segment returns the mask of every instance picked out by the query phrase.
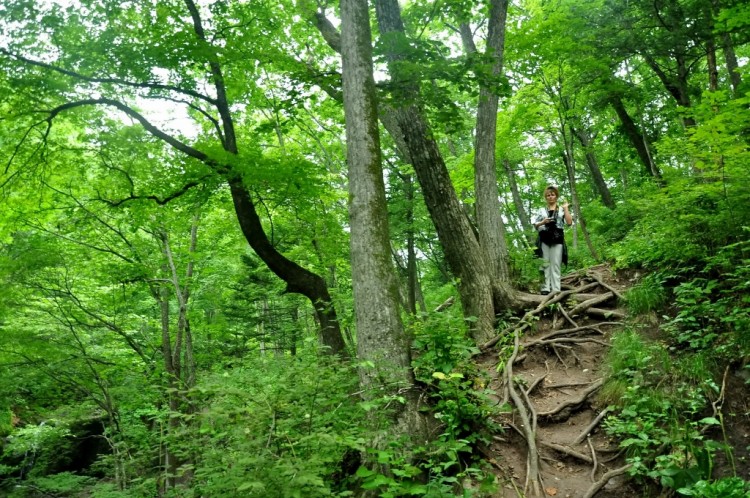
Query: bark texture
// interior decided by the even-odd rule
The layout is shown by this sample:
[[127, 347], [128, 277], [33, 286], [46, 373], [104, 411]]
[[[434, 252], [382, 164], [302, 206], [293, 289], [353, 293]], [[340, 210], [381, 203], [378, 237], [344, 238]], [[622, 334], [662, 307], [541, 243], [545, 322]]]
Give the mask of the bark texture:
[[356, 316], [358, 358], [371, 366], [360, 367], [360, 383], [365, 397], [371, 398], [402, 393], [407, 402], [395, 408], [391, 435], [422, 439], [426, 437], [425, 423], [418, 409], [418, 400], [411, 368], [410, 342], [401, 323], [397, 274], [391, 259], [385, 190], [382, 171], [375, 86], [372, 67], [371, 36], [367, 3], [360, 0], [341, 0], [342, 26], [343, 93], [346, 125], [351, 243], [352, 281]]
[[584, 149], [588, 168], [593, 179], [596, 192], [598, 193], [604, 205], [610, 209], [614, 209], [615, 205], [608, 187], [604, 179], [595, 154], [593, 148], [592, 138], [588, 131], [580, 127], [575, 128], [571, 128], [577, 139]]
[[[509, 307], [512, 300], [508, 262], [509, 258], [504, 225], [501, 215], [497, 180], [495, 147], [496, 143], [498, 100], [497, 87], [485, 84], [480, 87], [475, 142], [475, 172], [474, 183], [476, 199], [476, 212], [480, 243], [482, 253], [491, 275], [495, 310], [499, 312]], [[491, 61], [490, 75], [494, 79], [502, 73], [506, 17], [507, 19], [508, 0], [491, 0], [486, 57]]]
[[473, 335], [477, 342], [494, 334], [494, 311], [490, 276], [469, 222], [463, 212], [444, 161], [422, 113], [416, 105], [418, 94], [418, 85], [402, 74], [399, 68], [400, 57], [394, 43], [405, 35], [397, 0], [377, 0], [376, 11], [380, 32], [385, 46], [392, 83], [399, 89], [398, 106], [393, 108], [393, 116], [402, 135], [423, 193], [427, 207], [454, 275], [458, 280], [458, 286], [465, 316], [474, 318]]
[[638, 156], [644, 167], [644, 170], [647, 174], [656, 178], [660, 178], [661, 174], [654, 163], [650, 151], [650, 147], [644, 131], [639, 129], [628, 112], [619, 94], [610, 96], [610, 103], [618, 116], [622, 125], [622, 129], [628, 139], [635, 149]]

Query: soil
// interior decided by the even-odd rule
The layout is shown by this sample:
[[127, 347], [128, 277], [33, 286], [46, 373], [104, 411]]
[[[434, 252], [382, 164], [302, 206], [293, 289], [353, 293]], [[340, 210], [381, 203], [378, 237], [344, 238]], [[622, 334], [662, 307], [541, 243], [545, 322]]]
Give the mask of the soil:
[[[608, 438], [601, 426], [603, 404], [596, 399], [604, 374], [602, 370], [611, 335], [624, 325], [625, 311], [617, 308], [619, 298], [638, 276], [614, 274], [605, 264], [563, 277], [563, 291], [555, 296], [544, 296], [538, 306], [499, 337], [507, 337], [519, 328], [518, 345], [487, 343], [477, 360], [491, 378], [489, 387], [499, 405], [509, 408], [495, 420], [505, 431], [480, 450], [496, 474], [500, 487], [493, 496], [500, 498], [518, 498], [538, 496], [553, 496], [563, 498], [627, 498], [658, 495], [659, 491], [651, 492], [631, 479], [617, 441]], [[725, 377], [726, 399], [722, 412], [725, 419], [726, 441], [735, 448], [732, 458], [717, 456], [714, 477], [733, 475], [750, 475], [750, 396], [744, 379], [731, 374]], [[527, 440], [527, 429], [534, 426], [536, 453]], [[706, 436], [717, 441], [723, 441], [725, 436], [720, 431]], [[510, 351], [515, 351], [513, 364], [497, 365], [501, 361], [506, 362]], [[509, 383], [514, 386], [516, 402], [508, 389]], [[535, 459], [538, 471], [532, 469]]]

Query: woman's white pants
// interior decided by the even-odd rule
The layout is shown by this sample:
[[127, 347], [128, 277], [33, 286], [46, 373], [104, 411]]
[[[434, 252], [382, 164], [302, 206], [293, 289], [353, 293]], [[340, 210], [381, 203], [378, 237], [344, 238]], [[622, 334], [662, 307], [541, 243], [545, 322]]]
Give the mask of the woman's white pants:
[[544, 283], [541, 289], [542, 292], [555, 292], [561, 290], [561, 268], [563, 247], [562, 243], [550, 246], [544, 243], [541, 244], [544, 262]]

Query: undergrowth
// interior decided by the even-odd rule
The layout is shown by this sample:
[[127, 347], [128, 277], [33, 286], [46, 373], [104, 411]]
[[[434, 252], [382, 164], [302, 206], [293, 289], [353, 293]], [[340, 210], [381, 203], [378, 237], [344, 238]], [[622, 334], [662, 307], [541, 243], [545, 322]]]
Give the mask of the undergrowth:
[[[436, 438], [405, 450], [406, 446], [403, 442], [393, 442], [387, 449], [369, 450], [370, 456], [378, 465], [361, 466], [357, 473], [363, 489], [374, 491], [380, 497], [417, 496], [432, 498], [482, 495], [495, 489], [494, 478], [476, 457], [475, 446], [479, 443], [487, 443], [491, 434], [500, 430], [492, 421], [494, 409], [485, 389], [487, 380], [471, 358], [479, 351], [468, 336], [466, 324], [461, 317], [447, 315], [438, 317], [427, 317], [412, 324], [416, 357], [413, 362], [416, 379], [424, 388], [428, 400], [429, 410], [437, 425]], [[469, 480], [479, 484], [476, 490], [465, 489], [463, 484]]]
[[[742, 368], [750, 358], [750, 243], [742, 241], [729, 244], [689, 265], [687, 258], [679, 268], [652, 273], [627, 293], [627, 305], [632, 314], [661, 313], [660, 341], [647, 340], [642, 330], [635, 325], [616, 334], [607, 361], [607, 381], [601, 392], [602, 401], [616, 407], [616, 414], [609, 416], [604, 425], [608, 433], [620, 440], [633, 476], [684, 496], [741, 498], [750, 496], [750, 484], [737, 474], [720, 407], [724, 395], [721, 378], [725, 368]], [[720, 479], [714, 479], [715, 461], [720, 453], [734, 475]]]

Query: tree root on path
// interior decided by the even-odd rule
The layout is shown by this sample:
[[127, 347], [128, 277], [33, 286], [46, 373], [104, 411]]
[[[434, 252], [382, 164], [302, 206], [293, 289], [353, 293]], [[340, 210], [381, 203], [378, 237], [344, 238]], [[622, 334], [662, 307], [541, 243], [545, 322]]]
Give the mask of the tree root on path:
[[589, 396], [590, 396], [603, 385], [603, 379], [599, 379], [594, 382], [585, 390], [581, 394], [578, 398], [569, 401], [560, 405], [553, 410], [548, 412], [538, 413], [539, 418], [551, 418], [568, 408], [573, 408], [577, 407], [587, 400]]
[[624, 319], [627, 315], [623, 312], [618, 310], [610, 309], [604, 309], [591, 307], [586, 310], [587, 315], [598, 316], [607, 319], [613, 318], [618, 319]]
[[591, 424], [585, 428], [581, 434], [574, 440], [573, 444], [579, 444], [583, 442], [583, 440], [587, 438], [592, 430], [597, 426], [604, 417], [610, 410], [609, 406], [599, 413], [599, 415], [593, 420]]
[[[526, 480], [524, 488], [525, 492], [530, 489], [530, 496], [543, 496], [543, 485], [539, 471], [539, 454], [536, 445], [536, 413], [529, 401], [529, 408], [532, 413], [533, 421], [529, 417], [526, 406], [519, 395], [514, 386], [513, 371], [513, 363], [518, 352], [520, 341], [520, 335], [519, 330], [515, 330], [514, 349], [512, 356], [507, 361], [504, 374], [509, 394], [511, 399], [516, 407], [518, 415], [521, 421], [521, 426], [523, 429], [523, 434], [527, 442], [527, 465]], [[528, 403], [528, 397], [523, 392], [524, 396]]]
[[530, 327], [533, 322], [532, 318], [539, 314], [543, 310], [549, 306], [558, 303], [569, 296], [595, 287], [600, 284], [594, 282], [572, 290], [564, 291], [549, 295], [534, 309], [527, 312], [521, 319], [517, 325], [505, 329], [496, 337], [480, 346], [480, 350], [487, 350], [496, 344], [502, 338], [517, 332], [521, 332]]
[[553, 450], [566, 455], [577, 459], [586, 463], [592, 464], [593, 462], [592, 458], [571, 448], [559, 444], [542, 441], [539, 441], [539, 445]]
[[610, 291], [620, 300], [624, 300], [624, 296], [619, 292], [611, 286], [605, 283], [599, 273], [590, 271], [586, 275], [597, 281], [601, 286]]
[[583, 497], [584, 498], [591, 498], [609, 482], [609, 480], [628, 471], [632, 466], [632, 464], [628, 464], [624, 466], [617, 469], [615, 469], [604, 474], [599, 481], [595, 482], [589, 489]]
[[546, 340], [536, 340], [528, 342], [524, 346], [527, 348], [538, 346], [553, 345], [558, 345], [570, 343], [575, 343], [593, 342], [601, 345], [606, 347], [610, 347], [610, 344], [600, 340], [592, 338], [586, 337], [580, 338], [561, 338]]

